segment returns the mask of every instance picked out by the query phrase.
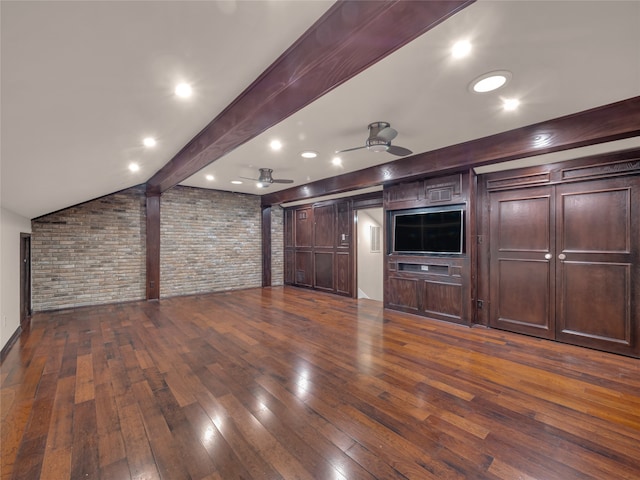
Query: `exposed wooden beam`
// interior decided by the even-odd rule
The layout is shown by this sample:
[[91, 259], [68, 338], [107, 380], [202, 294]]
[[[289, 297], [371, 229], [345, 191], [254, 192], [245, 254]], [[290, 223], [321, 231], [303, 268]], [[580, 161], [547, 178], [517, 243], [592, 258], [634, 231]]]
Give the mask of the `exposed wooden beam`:
[[273, 205], [332, 194], [439, 173], [470, 168], [600, 143], [633, 137], [640, 135], [640, 96], [626, 100], [513, 130], [393, 161], [361, 170], [272, 193], [262, 197], [262, 205]]
[[161, 193], [176, 185], [209, 164], [278, 123], [443, 21], [476, 0], [418, 1], [361, 1], [348, 0], [337, 2], [256, 80], [172, 159], [147, 181], [147, 192]]

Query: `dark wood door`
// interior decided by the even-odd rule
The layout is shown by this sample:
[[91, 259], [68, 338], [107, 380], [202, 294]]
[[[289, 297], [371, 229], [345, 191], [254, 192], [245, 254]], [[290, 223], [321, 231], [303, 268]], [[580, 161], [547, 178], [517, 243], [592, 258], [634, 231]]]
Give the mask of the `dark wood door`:
[[20, 315], [20, 322], [22, 329], [26, 328], [31, 312], [31, 235], [26, 233], [21, 233], [20, 244]]
[[639, 184], [640, 177], [632, 177], [556, 186], [557, 262], [557, 292], [558, 304], [556, 338], [565, 342], [622, 353], [633, 353], [636, 342], [636, 327], [639, 321], [638, 317], [637, 292], [640, 230], [637, 209], [640, 204]]
[[553, 244], [555, 229], [552, 221], [555, 204], [552, 187], [541, 187], [522, 190], [503, 191], [490, 194], [490, 323], [492, 327], [548, 338], [555, 338], [555, 286]]
[[284, 219], [285, 283], [312, 288], [342, 295], [353, 296], [353, 249], [351, 240], [353, 227], [352, 200], [335, 200], [306, 206], [300, 206], [285, 210]]
[[640, 176], [634, 176], [490, 193], [490, 326], [507, 330], [623, 354], [635, 355], [639, 354], [640, 324], [640, 216], [636, 213], [640, 205]]

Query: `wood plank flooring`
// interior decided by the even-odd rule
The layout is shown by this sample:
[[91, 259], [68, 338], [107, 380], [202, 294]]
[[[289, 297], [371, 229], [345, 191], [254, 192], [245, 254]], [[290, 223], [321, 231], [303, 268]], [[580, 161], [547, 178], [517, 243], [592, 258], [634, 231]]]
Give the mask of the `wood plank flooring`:
[[278, 287], [86, 308], [35, 315], [29, 333], [22, 335], [1, 366], [2, 479], [322, 479], [640, 479], [640, 360], [493, 330], [458, 326], [382, 309], [380, 302], [347, 299], [290, 287]]

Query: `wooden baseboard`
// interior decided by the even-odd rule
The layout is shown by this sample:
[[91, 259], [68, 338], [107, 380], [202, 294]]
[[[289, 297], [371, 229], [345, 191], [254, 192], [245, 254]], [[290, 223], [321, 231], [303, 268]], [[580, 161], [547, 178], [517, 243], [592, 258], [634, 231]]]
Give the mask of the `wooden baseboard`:
[[2, 349], [0, 353], [0, 362], [3, 362], [9, 352], [11, 348], [19, 337], [22, 332], [22, 329], [20, 325], [16, 330]]

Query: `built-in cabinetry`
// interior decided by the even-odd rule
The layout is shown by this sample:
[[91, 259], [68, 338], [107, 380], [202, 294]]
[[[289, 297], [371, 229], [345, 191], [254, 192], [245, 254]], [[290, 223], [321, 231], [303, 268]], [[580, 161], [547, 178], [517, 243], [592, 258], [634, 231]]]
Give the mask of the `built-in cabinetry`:
[[[386, 232], [385, 241], [385, 269], [384, 302], [385, 307], [457, 323], [470, 323], [473, 317], [472, 302], [471, 267], [470, 259], [474, 250], [470, 237], [472, 231], [471, 220], [475, 218], [470, 208], [470, 173], [463, 173], [393, 185], [384, 188], [385, 228]], [[394, 212], [422, 208], [431, 212], [439, 209], [458, 208], [464, 211], [464, 246], [462, 254], [410, 254], [394, 252], [392, 245], [393, 226], [391, 225]]]
[[284, 216], [285, 232], [285, 284], [307, 287], [347, 296], [353, 296], [352, 220], [352, 200], [347, 200], [321, 202], [309, 205], [287, 208]]
[[[383, 199], [385, 214], [384, 307], [457, 323], [482, 325], [632, 356], [640, 357], [640, 150], [636, 149], [559, 163], [476, 176], [472, 171], [384, 186]], [[343, 199], [285, 209], [285, 283], [351, 296], [354, 292], [353, 201]], [[461, 253], [439, 254], [396, 251], [392, 242], [393, 219], [404, 214], [463, 211], [464, 245]]]
[[481, 176], [483, 203], [483, 231], [487, 239], [480, 251], [481, 296], [486, 296], [484, 320], [489, 326], [619, 353], [638, 356], [640, 352], [640, 177], [640, 156], [635, 152]]

